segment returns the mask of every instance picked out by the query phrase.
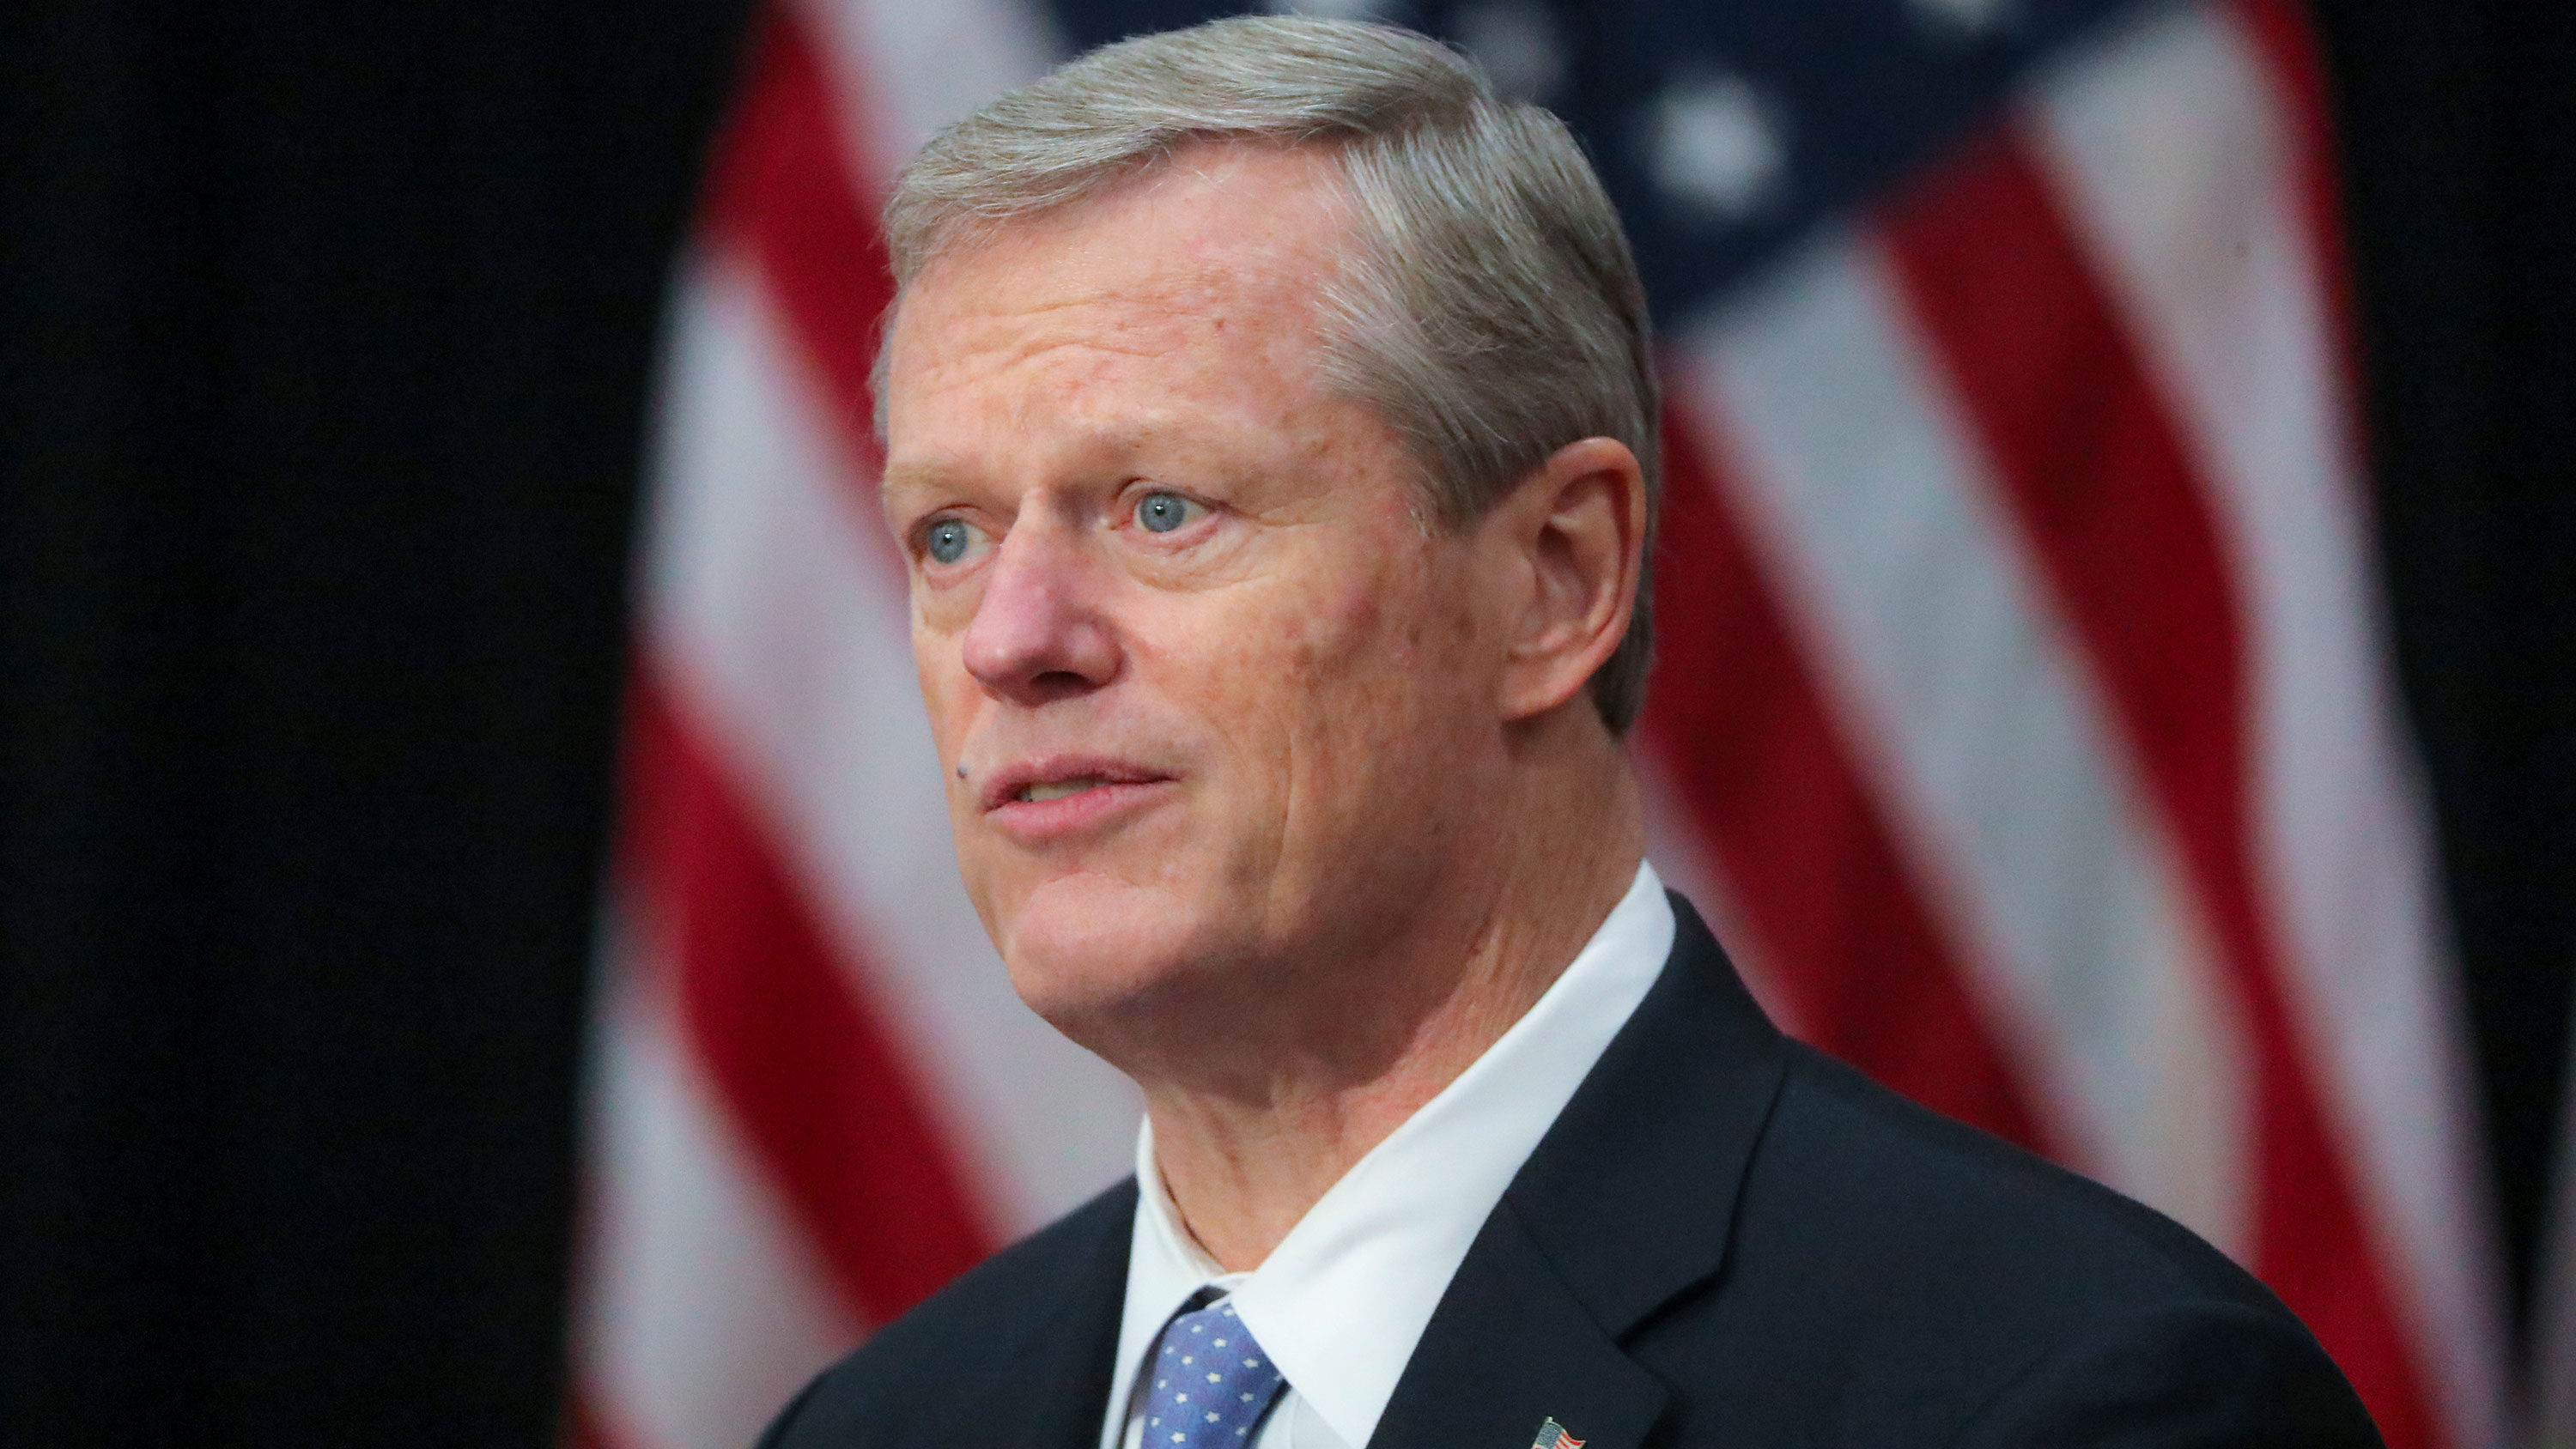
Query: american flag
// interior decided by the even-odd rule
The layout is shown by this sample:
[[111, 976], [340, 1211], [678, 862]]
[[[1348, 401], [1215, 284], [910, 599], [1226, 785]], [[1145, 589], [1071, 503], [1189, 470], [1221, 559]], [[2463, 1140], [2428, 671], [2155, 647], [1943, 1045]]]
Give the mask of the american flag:
[[1574, 1439], [1552, 1418], [1544, 1421], [1535, 1439], [1531, 1449], [1580, 1449], [1585, 1441]]
[[[1703, 906], [1783, 1025], [1929, 1104], [2069, 1162], [2189, 1224], [2263, 1276], [2319, 1334], [2399, 1449], [2482, 1449], [2501, 1435], [2498, 1298], [2456, 982], [2430, 877], [2426, 807], [2392, 692], [2358, 445], [2324, 77], [2303, 16], [2283, 0], [1635, 0], [1585, 7], [1493, 0], [1380, 13], [1454, 39], [1581, 131], [1632, 228], [1664, 338], [1671, 447], [1656, 599], [1661, 651], [1635, 753], [1650, 783], [1657, 867]], [[1019, 1007], [954, 875], [942, 789], [909, 658], [904, 574], [875, 514], [868, 372], [886, 289], [873, 211], [893, 168], [937, 126], [1082, 47], [1215, 14], [1184, 0], [777, 0], [761, 19], [676, 291], [659, 406], [617, 855], [606, 896], [571, 1417], [574, 1434], [616, 1449], [740, 1446], [814, 1370], [983, 1255], [1124, 1172], [1137, 1108], [1131, 1088]]]

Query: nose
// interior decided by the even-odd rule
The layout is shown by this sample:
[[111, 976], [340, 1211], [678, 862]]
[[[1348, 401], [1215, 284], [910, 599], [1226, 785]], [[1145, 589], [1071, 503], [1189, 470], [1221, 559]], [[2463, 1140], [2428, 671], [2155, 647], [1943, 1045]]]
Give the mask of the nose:
[[1121, 652], [1102, 606], [1106, 584], [1069, 525], [1026, 519], [1002, 540], [963, 641], [964, 665], [988, 693], [999, 699], [1032, 707], [1105, 686], [1117, 672]]

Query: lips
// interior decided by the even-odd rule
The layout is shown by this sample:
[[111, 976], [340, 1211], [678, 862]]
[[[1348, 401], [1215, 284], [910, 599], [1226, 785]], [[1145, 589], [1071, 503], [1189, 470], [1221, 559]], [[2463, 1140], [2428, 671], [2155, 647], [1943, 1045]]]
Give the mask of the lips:
[[983, 781], [978, 798], [986, 819], [1008, 836], [1029, 847], [1095, 833], [1168, 796], [1175, 782], [1171, 775], [1140, 762], [1088, 754], [1063, 754], [1025, 758], [1005, 764]]
[[1014, 798], [1021, 803], [1039, 803], [1063, 798], [1102, 786], [1106, 781], [1096, 776], [1085, 776], [1063, 781], [1033, 782], [1022, 787]]
[[1168, 781], [1170, 775], [1137, 762], [1096, 755], [1066, 754], [1030, 757], [1005, 763], [985, 779], [979, 792], [979, 804], [988, 812], [1016, 804], [1043, 804], [1116, 786], [1146, 785]]

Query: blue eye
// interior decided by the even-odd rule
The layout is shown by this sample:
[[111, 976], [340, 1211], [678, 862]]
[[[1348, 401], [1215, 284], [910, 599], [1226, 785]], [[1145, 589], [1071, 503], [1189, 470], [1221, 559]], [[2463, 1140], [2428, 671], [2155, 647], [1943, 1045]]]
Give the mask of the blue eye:
[[1134, 515], [1138, 525], [1150, 532], [1168, 534], [1205, 513], [1205, 506], [1176, 494], [1158, 491], [1143, 495], [1137, 502]]
[[932, 523], [924, 535], [925, 550], [935, 562], [952, 565], [962, 558], [972, 542], [972, 531], [963, 521], [955, 518], [943, 518]]

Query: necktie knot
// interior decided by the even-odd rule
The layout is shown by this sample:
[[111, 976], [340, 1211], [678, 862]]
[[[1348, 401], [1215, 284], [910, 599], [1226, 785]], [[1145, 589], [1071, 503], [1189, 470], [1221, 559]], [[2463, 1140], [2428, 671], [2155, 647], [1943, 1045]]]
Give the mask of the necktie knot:
[[1165, 1328], [1149, 1369], [1151, 1388], [1147, 1398], [1143, 1449], [1241, 1449], [1284, 1384], [1280, 1373], [1226, 1300], [1175, 1316]]

